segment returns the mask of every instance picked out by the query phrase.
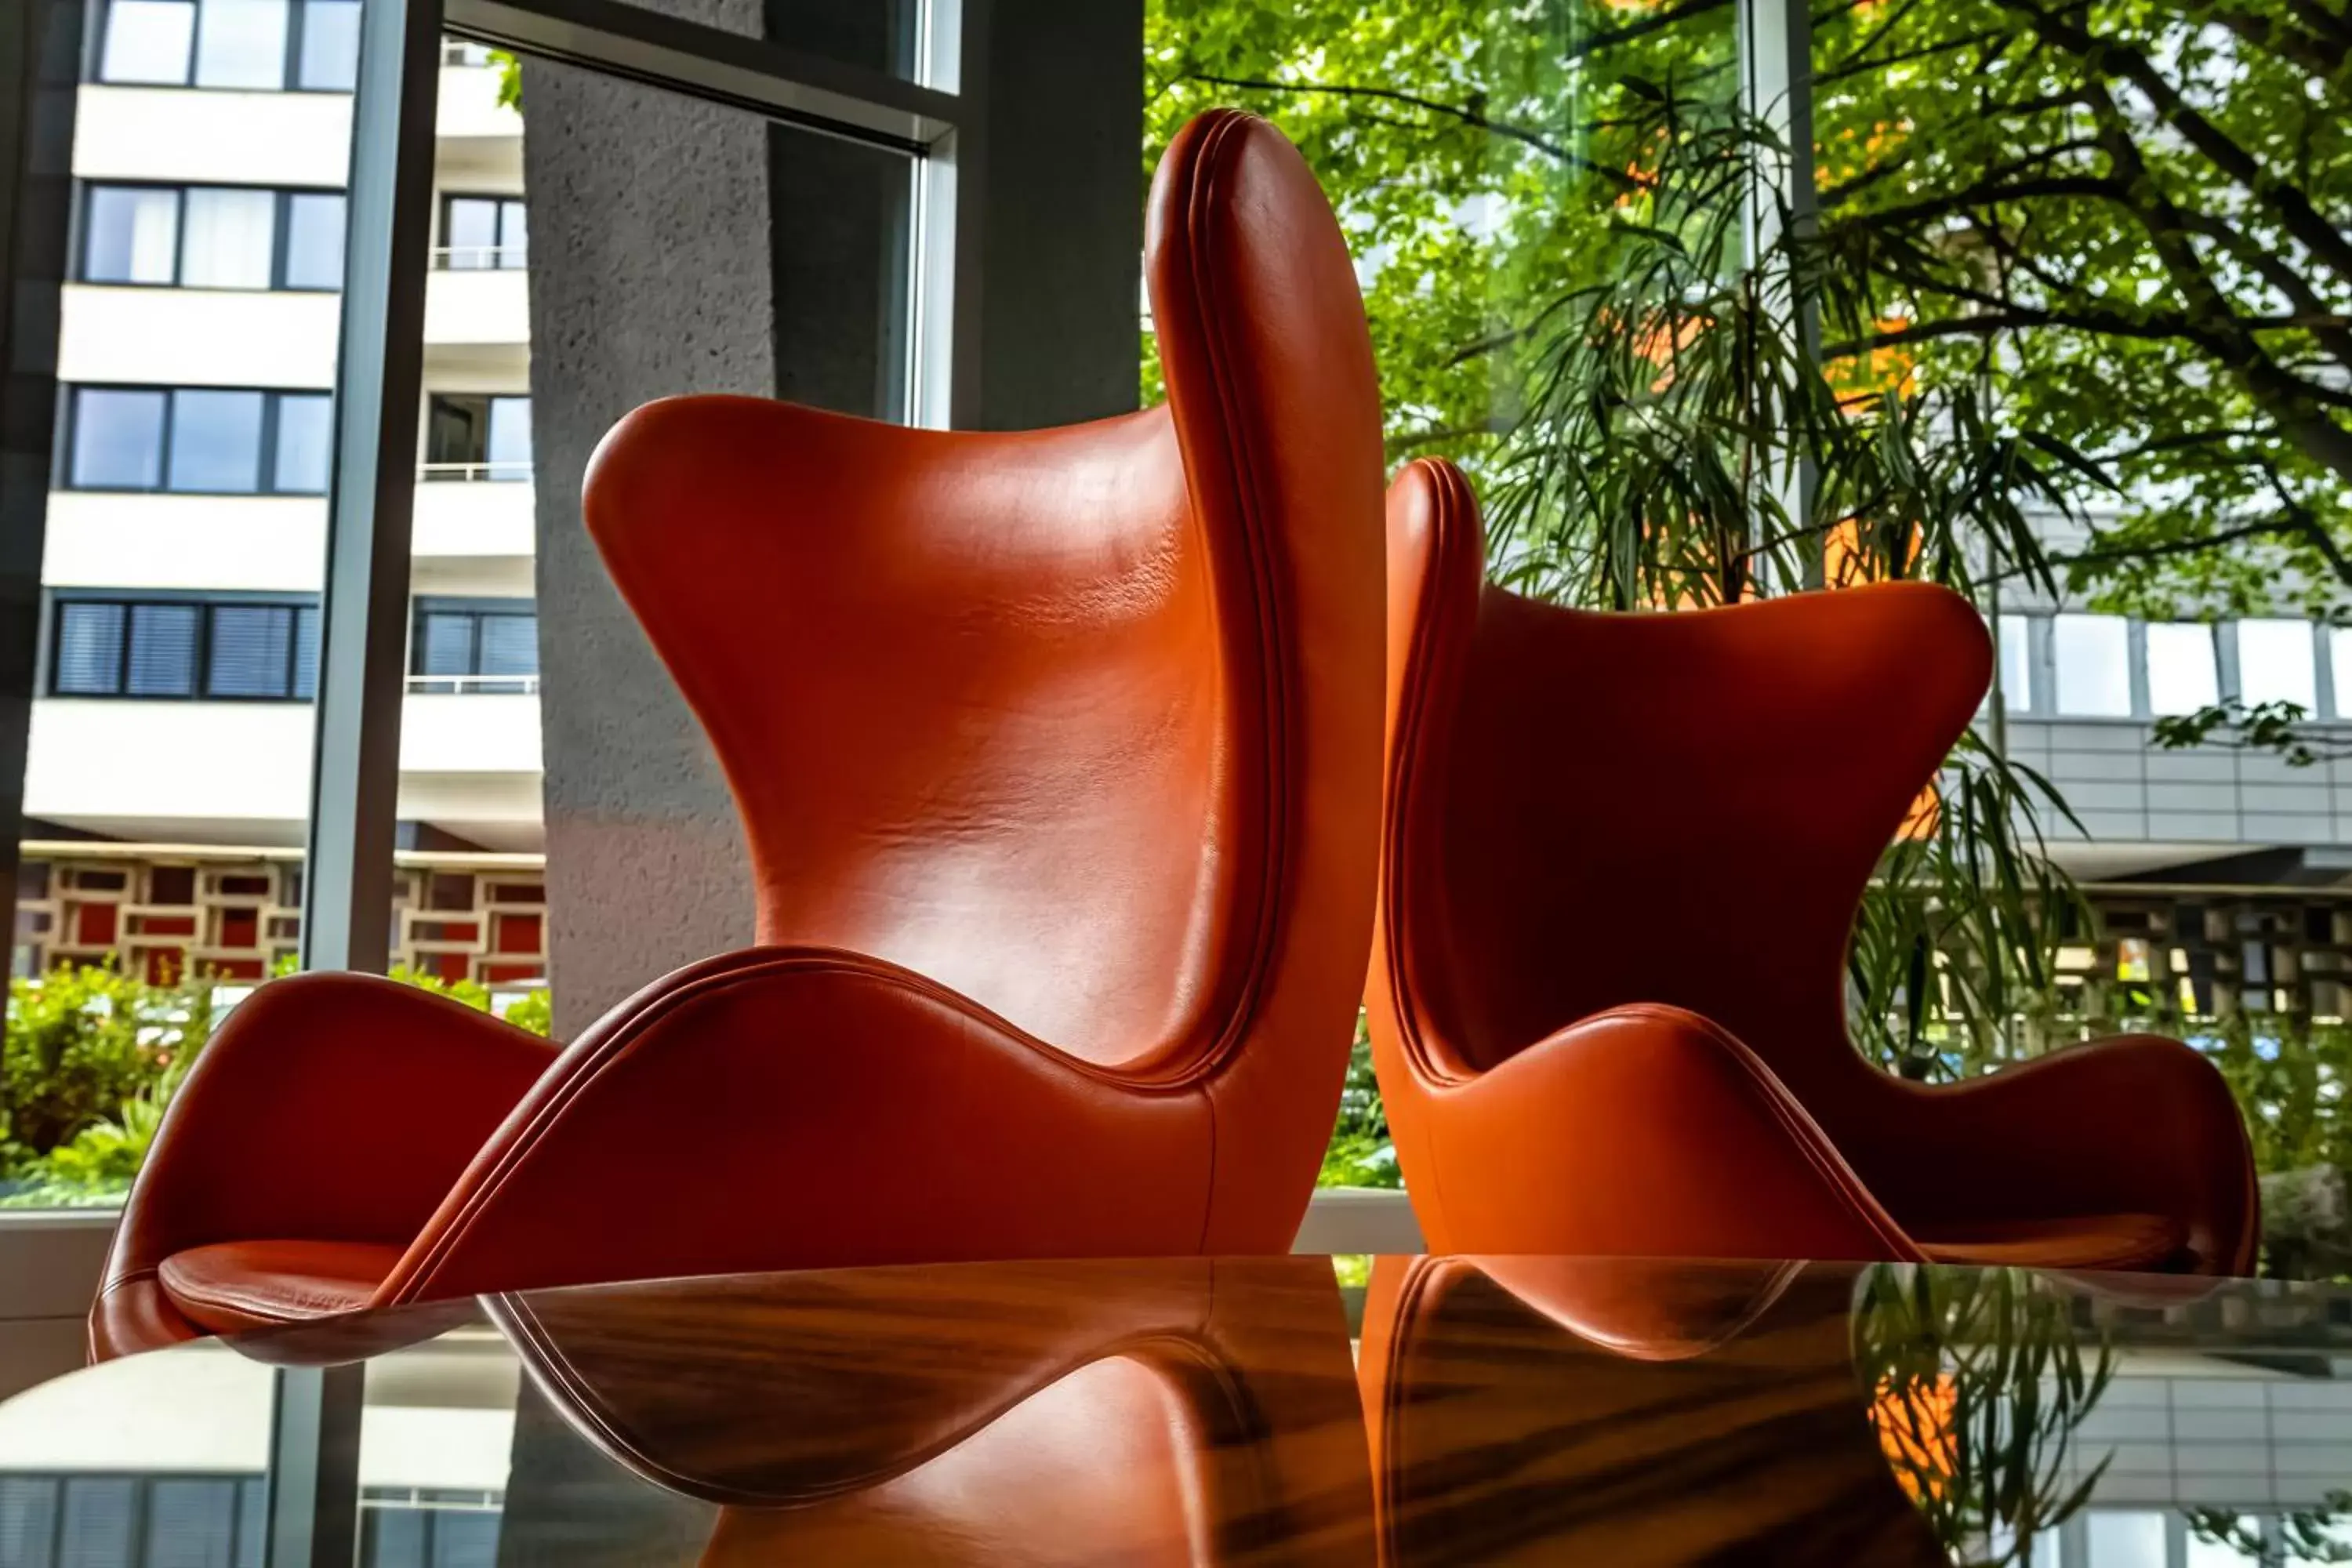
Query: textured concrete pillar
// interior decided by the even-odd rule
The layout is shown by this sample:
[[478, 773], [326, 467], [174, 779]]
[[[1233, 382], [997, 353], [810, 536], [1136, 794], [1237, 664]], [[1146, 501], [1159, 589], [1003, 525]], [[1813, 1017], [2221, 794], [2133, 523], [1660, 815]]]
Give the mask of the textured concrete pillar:
[[[581, 480], [593, 446], [622, 415], [650, 398], [688, 392], [775, 393], [768, 124], [757, 117], [561, 66], [531, 62], [524, 74], [526, 190], [531, 222], [530, 325], [551, 983], [559, 1037], [569, 1037], [632, 990], [677, 964], [749, 942], [752, 920], [740, 827], [720, 772], [695, 721], [611, 584], [581, 521]], [[666, 0], [660, 8], [748, 32], [759, 26], [757, 0], [688, 5]]]

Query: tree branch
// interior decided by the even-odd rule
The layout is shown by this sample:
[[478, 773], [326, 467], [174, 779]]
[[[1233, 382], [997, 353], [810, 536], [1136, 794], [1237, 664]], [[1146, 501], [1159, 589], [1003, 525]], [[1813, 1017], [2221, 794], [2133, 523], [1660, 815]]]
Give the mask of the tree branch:
[[[1449, 103], [1394, 89], [1366, 85], [1283, 81], [1270, 79], [1230, 77], [1213, 73], [1192, 72], [1191, 79], [1225, 88], [1393, 102], [1453, 119], [1475, 128], [1528, 147], [1567, 165], [1601, 175], [1627, 191], [1640, 188], [1640, 182], [1622, 170], [1607, 167], [1529, 128], [1495, 120], [1471, 105]], [[1725, 0], [1703, 0], [1706, 5], [1722, 4]]]
[[2103, 77], [2121, 77], [2140, 92], [2172, 128], [2243, 190], [2277, 214], [2284, 226], [2315, 256], [2348, 280], [2352, 280], [2352, 239], [2315, 208], [2306, 193], [2264, 170], [2257, 159], [2190, 104], [2146, 55], [2129, 46], [2096, 36], [2028, 0], [2000, 0], [2003, 5], [2031, 20], [2040, 37], [2080, 58], [2088, 68]]

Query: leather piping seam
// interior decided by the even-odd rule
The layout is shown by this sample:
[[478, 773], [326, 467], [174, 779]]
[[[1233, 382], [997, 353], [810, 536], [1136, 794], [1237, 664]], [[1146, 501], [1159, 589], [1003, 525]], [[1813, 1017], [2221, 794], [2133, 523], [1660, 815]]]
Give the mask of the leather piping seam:
[[1930, 1259], [1906, 1236], [1832, 1145], [1821, 1127], [1752, 1051], [1721, 1026], [1701, 1015], [1659, 1004], [1633, 1004], [1594, 1017], [1635, 1016], [1667, 1018], [1697, 1026], [1718, 1045], [1756, 1089], [1787, 1139], [1835, 1196], [1889, 1248], [1896, 1261], [1921, 1263]]
[[1452, 466], [1417, 458], [1412, 466], [1433, 478], [1433, 543], [1423, 576], [1400, 699], [1391, 787], [1397, 808], [1389, 815], [1386, 850], [1391, 869], [1381, 879], [1382, 933], [1390, 989], [1398, 1001], [1397, 1022], [1409, 1063], [1432, 1086], [1453, 1087], [1475, 1081], [1476, 1077], [1440, 1068], [1425, 1040], [1423, 1000], [1410, 980], [1406, 946], [1410, 885], [1418, 879], [1412, 848], [1417, 838], [1424, 771], [1432, 761], [1424, 756], [1428, 712], [1443, 672], [1439, 668], [1444, 636], [1446, 565], [1463, 523], [1458, 506], [1465, 483]]
[[1135, 1082], [1060, 1051], [944, 985], [883, 960], [832, 948], [747, 949], [747, 954], [762, 954], [735, 967], [700, 975], [658, 996], [625, 1019], [555, 1087], [549, 1100], [535, 1110], [529, 1126], [518, 1133], [411, 1270], [404, 1257], [386, 1280], [408, 1277], [390, 1293], [380, 1290], [372, 1307], [423, 1300], [433, 1277], [467, 1232], [570, 1106], [672, 1014], [688, 1005], [757, 982], [794, 974], [829, 974], [872, 981], [932, 1003], [1013, 1045], [1027, 1048], [1048, 1064], [1139, 1096], [1169, 1093], [1171, 1087]]
[[[1182, 301], [1188, 323], [1201, 350], [1218, 409], [1223, 481], [1236, 517], [1246, 558], [1262, 702], [1261, 830], [1247, 964], [1208, 1047], [1159, 1082], [1172, 1088], [1214, 1077], [1232, 1058], [1253, 1025], [1273, 958], [1281, 891], [1287, 886], [1286, 846], [1290, 805], [1285, 785], [1290, 774], [1287, 689], [1292, 677], [1278, 632], [1279, 606], [1251, 458], [1243, 442], [1229, 349], [1214, 325], [1221, 320], [1206, 232], [1214, 220], [1223, 149], [1252, 121], [1238, 111], [1225, 110], [1204, 131], [1182, 174], [1187, 184], [1183, 243], [1189, 298]], [[1181, 419], [1172, 421], [1189, 477], [1193, 455]], [[1203, 1238], [1213, 1220], [1215, 1183], [1212, 1167], [1210, 1212], [1203, 1216]]]
[[100, 1302], [132, 1286], [152, 1280], [168, 1300], [171, 1293], [161, 1286], [158, 1267], [151, 1266], [122, 1274], [109, 1280], [100, 1289], [95, 1300]]

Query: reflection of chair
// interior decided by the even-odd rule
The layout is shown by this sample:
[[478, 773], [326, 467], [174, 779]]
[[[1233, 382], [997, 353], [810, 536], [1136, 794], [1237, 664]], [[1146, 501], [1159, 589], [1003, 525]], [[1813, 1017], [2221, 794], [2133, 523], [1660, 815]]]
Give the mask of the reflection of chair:
[[1843, 957], [1856, 902], [1883, 850], [1974, 710], [1989, 679], [1988, 639], [1969, 605], [1937, 586], [1891, 584], [1688, 613], [1611, 616], [1566, 611], [1483, 584], [1480, 522], [1466, 481], [1448, 465], [1422, 460], [1398, 477], [1390, 496], [1390, 743], [1380, 903], [1368, 1002], [1376, 1061], [1402, 1170], [1429, 1246], [1445, 1250], [1917, 1259], [2245, 1273], [2259, 1230], [2252, 1164], [2239, 1115], [2218, 1072], [2182, 1044], [2147, 1037], [2100, 1040], [1959, 1085], [1927, 1088], [1876, 1070], [1845, 1035]]
[[1375, 1261], [1358, 1363], [1370, 1438], [1383, 1568], [1460, 1563], [1941, 1564], [1948, 1560], [1888, 1468], [1848, 1348], [1852, 1271], [1835, 1267], [1615, 1259], [1386, 1258]]
[[1007, 436], [907, 430], [749, 398], [680, 398], [630, 415], [600, 447], [586, 489], [586, 518], [617, 583], [708, 730], [745, 821], [762, 947], [706, 961], [656, 981], [554, 1058], [539, 1042], [461, 1007], [362, 976], [312, 976], [266, 986], [231, 1016], [182, 1089], [131, 1200], [91, 1320], [94, 1353], [363, 1305], [586, 1279], [936, 1258], [1283, 1250], [1301, 1217], [1333, 1117], [1366, 953], [1378, 801], [1381, 429], [1369, 338], [1346, 245], [1303, 160], [1264, 121], [1217, 111], [1177, 137], [1152, 188], [1146, 263], [1169, 404], [1091, 426]]
[[[632, 1476], [709, 1505], [702, 1563], [1364, 1563], [1371, 1503], [1345, 1319], [1328, 1262], [1320, 1258], [1163, 1259], [1108, 1265], [1005, 1264], [787, 1276], [501, 1298], [492, 1307], [540, 1390], [577, 1436]], [[525, 1450], [520, 1438], [501, 1561], [555, 1561], [581, 1500], [582, 1467]], [[568, 1475], [566, 1495], [539, 1497], [530, 1477]]]

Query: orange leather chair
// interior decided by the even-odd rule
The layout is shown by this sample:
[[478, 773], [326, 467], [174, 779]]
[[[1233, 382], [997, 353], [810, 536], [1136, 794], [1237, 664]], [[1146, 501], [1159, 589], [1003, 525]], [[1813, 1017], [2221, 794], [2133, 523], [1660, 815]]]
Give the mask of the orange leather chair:
[[[705, 1564], [1071, 1564], [1368, 1563], [1372, 1521], [1368, 1468], [1346, 1317], [1325, 1258], [1162, 1259], [1104, 1268], [1027, 1263], [728, 1279], [492, 1299], [489, 1310], [562, 1423], [522, 1423], [502, 1531], [509, 1558], [572, 1561], [583, 1488], [601, 1475], [660, 1487], [678, 1561]], [[559, 1435], [593, 1448], [614, 1469], [526, 1449]], [[550, 1473], [566, 1478], [561, 1489], [532, 1484]]]
[[1366, 1298], [1359, 1369], [1371, 1456], [1382, 1568], [1464, 1563], [1724, 1563], [1940, 1565], [1951, 1561], [1887, 1460], [1850, 1348], [1853, 1269], [1833, 1266], [1587, 1258], [1429, 1257], [1377, 1258]]
[[1369, 1009], [1375, 1060], [1401, 1166], [1429, 1247], [1443, 1251], [1912, 1259], [2227, 1273], [2250, 1270], [2260, 1226], [2243, 1124], [2218, 1071], [2184, 1044], [2147, 1036], [2100, 1039], [1963, 1083], [1928, 1087], [1879, 1071], [1853, 1048], [1845, 1029], [1844, 958], [1853, 910], [1881, 853], [1974, 712], [1990, 678], [1989, 641], [1972, 607], [1938, 586], [1900, 582], [1686, 613], [1602, 616], [1543, 605], [1484, 584], [1480, 519], [1466, 480], [1449, 464], [1418, 461], [1390, 489], [1388, 778]]
[[1149, 201], [1146, 270], [1170, 397], [1160, 408], [1065, 429], [999, 435], [912, 430], [743, 397], [682, 398], [640, 408], [606, 437], [586, 482], [586, 520], [621, 589], [708, 730], [746, 822], [761, 946], [689, 966], [650, 985], [562, 1051], [455, 1004], [358, 974], [300, 976], [264, 987], [232, 1015], [179, 1093], [131, 1197], [89, 1322], [93, 1355], [362, 1306], [592, 1279], [929, 1259], [1284, 1250], [1303, 1212], [1334, 1117], [1366, 956], [1379, 819], [1381, 431], [1370, 341], [1346, 244], [1303, 159], [1265, 121], [1213, 111], [1171, 143]]

